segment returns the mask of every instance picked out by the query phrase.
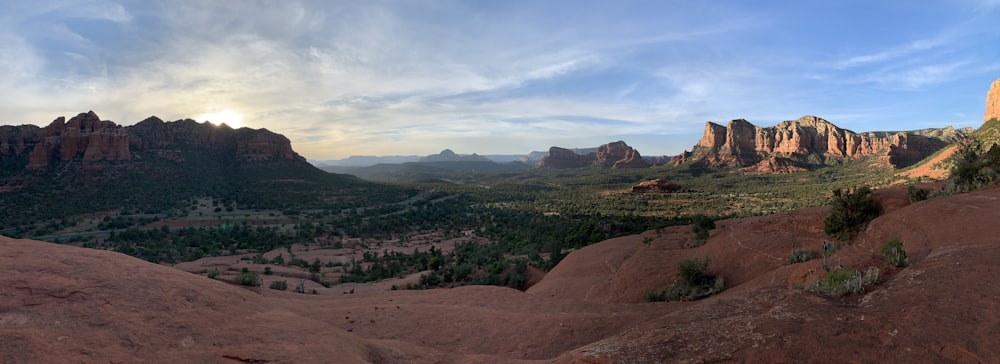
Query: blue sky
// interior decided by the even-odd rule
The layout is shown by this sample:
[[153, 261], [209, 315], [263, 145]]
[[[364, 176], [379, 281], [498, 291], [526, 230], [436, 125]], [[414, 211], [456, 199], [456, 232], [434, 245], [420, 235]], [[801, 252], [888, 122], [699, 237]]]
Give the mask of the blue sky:
[[722, 123], [741, 117], [762, 126], [813, 114], [853, 131], [902, 130], [947, 126], [979, 126], [989, 85], [1000, 73], [1000, 1], [434, 1], [181, 1], [36, 1], [0, 0], [0, 124], [46, 124], [55, 118], [92, 110], [103, 118], [128, 126], [154, 114], [165, 120], [204, 119], [206, 114], [240, 115], [244, 126], [267, 129], [287, 135], [298, 153], [315, 160], [361, 155], [430, 154], [449, 147], [459, 153], [519, 154], [552, 146], [589, 147], [622, 139], [646, 155], [676, 154], [696, 143], [707, 120]]

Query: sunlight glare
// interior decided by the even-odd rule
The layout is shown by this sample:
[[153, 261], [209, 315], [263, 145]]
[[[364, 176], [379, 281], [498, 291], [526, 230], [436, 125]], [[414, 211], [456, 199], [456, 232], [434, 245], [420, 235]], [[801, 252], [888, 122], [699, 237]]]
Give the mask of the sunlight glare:
[[230, 127], [236, 129], [243, 127], [242, 116], [240, 113], [230, 110], [224, 110], [219, 112], [203, 114], [197, 118], [200, 121], [207, 121], [217, 125], [224, 123]]

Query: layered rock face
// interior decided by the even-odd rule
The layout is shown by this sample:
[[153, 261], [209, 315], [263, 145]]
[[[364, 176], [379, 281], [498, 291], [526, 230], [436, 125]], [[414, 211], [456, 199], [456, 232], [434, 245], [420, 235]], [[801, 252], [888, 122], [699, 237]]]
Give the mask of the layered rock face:
[[41, 138], [35, 143], [28, 157], [27, 169], [39, 169], [47, 167], [52, 161], [70, 161], [78, 158], [84, 162], [92, 162], [104, 160], [111, 161], [126, 161], [131, 159], [128, 140], [128, 135], [123, 128], [110, 121], [101, 121], [94, 111], [75, 116], [66, 122], [64, 117], [59, 117], [47, 126], [39, 130]]
[[642, 157], [639, 152], [631, 148], [623, 140], [599, 146], [595, 151], [585, 154], [578, 154], [568, 149], [556, 147], [551, 147], [548, 154], [537, 163], [535, 167], [556, 169], [567, 168], [596, 167], [617, 169], [622, 168], [646, 168], [650, 166]]
[[181, 151], [194, 148], [209, 150], [224, 158], [231, 158], [238, 162], [252, 162], [272, 160], [287, 160], [306, 161], [292, 150], [289, 139], [265, 129], [242, 128], [237, 131], [229, 127], [196, 122], [189, 119], [167, 122], [151, 117], [133, 126], [123, 127], [110, 121], [102, 120], [93, 111], [77, 115], [68, 121], [61, 116], [44, 128], [29, 125], [0, 127], [0, 158], [16, 166], [19, 159], [25, 169], [36, 170], [48, 168], [52, 163], [78, 160], [88, 165], [101, 161], [131, 161], [139, 152], [175, 160], [182, 160]]
[[991, 85], [986, 98], [986, 106], [984, 116], [984, 123], [995, 118], [1000, 120], [1000, 77], [991, 84]]
[[744, 168], [754, 166], [750, 170], [766, 173], [770, 172], [789, 173], [803, 169], [803, 164], [821, 164], [875, 156], [894, 167], [902, 167], [915, 163], [951, 143], [967, 136], [968, 130], [956, 130], [950, 127], [945, 128], [903, 132], [872, 132], [859, 134], [841, 128], [823, 119], [813, 116], [805, 116], [796, 120], [784, 121], [772, 127], [758, 127], [742, 119], [731, 121], [726, 127], [708, 121], [703, 135], [691, 154], [684, 161], [698, 161], [711, 165], [732, 168]]

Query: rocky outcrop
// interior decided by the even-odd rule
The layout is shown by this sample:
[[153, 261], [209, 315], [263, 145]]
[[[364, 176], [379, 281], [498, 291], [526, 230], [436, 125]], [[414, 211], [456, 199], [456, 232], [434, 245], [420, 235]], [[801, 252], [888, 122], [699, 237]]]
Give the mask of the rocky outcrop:
[[784, 121], [772, 127], [757, 127], [743, 119], [733, 120], [726, 127], [708, 121], [703, 135], [691, 153], [683, 158], [683, 162], [698, 162], [710, 165], [731, 168], [750, 168], [746, 171], [789, 173], [813, 165], [838, 162], [872, 156], [894, 167], [905, 167], [922, 159], [953, 142], [965, 138], [970, 131], [948, 128], [901, 132], [880, 132], [856, 133], [839, 127], [821, 118], [813, 116], [805, 116], [796, 120]]
[[992, 119], [1000, 119], [1000, 77], [991, 84], [986, 97], [986, 104], [984, 116], [984, 123]]
[[165, 158], [177, 161], [183, 160], [182, 152], [197, 149], [209, 150], [212, 155], [239, 163], [248, 163], [273, 160], [293, 160], [305, 162], [304, 158], [295, 153], [286, 137], [263, 129], [242, 128], [237, 130], [224, 125], [218, 126], [189, 119], [167, 122], [153, 116], [133, 126], [123, 127], [110, 121], [102, 120], [93, 111], [82, 113], [66, 121], [65, 117], [59, 117], [43, 128], [31, 125], [0, 127], [0, 159], [7, 168], [38, 170], [47, 168], [54, 163], [76, 161], [96, 166], [95, 162], [110, 161], [129, 161], [140, 155]]
[[593, 151], [585, 154], [580, 154], [568, 149], [557, 147], [551, 147], [548, 154], [537, 163], [535, 167], [556, 169], [569, 168], [595, 167], [616, 169], [625, 168], [646, 168], [650, 166], [636, 150], [630, 147], [624, 141], [618, 141], [600, 146]]
[[552, 146], [549, 151], [548, 154], [536, 163], [536, 167], [541, 168], [561, 169], [570, 168], [579, 168], [592, 166], [594, 162], [594, 153], [583, 155], [577, 154], [571, 150]]
[[110, 121], [103, 121], [91, 110], [87, 113], [82, 113], [72, 118], [67, 122], [64, 117], [60, 117], [41, 130], [41, 138], [32, 149], [28, 157], [27, 169], [41, 169], [47, 167], [52, 161], [67, 161], [78, 159], [84, 162], [107, 161], [126, 161], [131, 159], [127, 134], [123, 128]]
[[781, 158], [773, 156], [749, 167], [741, 168], [740, 172], [752, 174], [789, 174], [808, 170], [807, 166], [793, 160], [786, 158]]
[[656, 179], [654, 180], [641, 182], [631, 188], [631, 193], [634, 194], [661, 193], [673, 192], [681, 190], [683, 186], [661, 179]]

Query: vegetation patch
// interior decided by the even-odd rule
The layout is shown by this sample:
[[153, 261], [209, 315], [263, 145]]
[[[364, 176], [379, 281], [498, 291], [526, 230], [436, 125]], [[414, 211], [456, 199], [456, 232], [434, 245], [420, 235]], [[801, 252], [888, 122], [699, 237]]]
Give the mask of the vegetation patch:
[[652, 291], [647, 293], [646, 300], [652, 302], [669, 300], [674, 301], [685, 301], [696, 300], [710, 296], [720, 292], [726, 287], [722, 276], [709, 274], [705, 272], [709, 262], [708, 258], [701, 260], [694, 258], [689, 258], [681, 261], [678, 266], [677, 275], [678, 279], [669, 289], [662, 291]]
[[824, 220], [824, 232], [828, 235], [843, 240], [849, 239], [853, 233], [859, 232], [872, 220], [878, 216], [877, 206], [871, 195], [871, 190], [867, 187], [860, 187], [852, 190], [837, 189], [833, 191], [830, 214]]
[[[1000, 182], [1000, 146], [990, 139], [990, 148], [985, 151], [981, 139], [971, 138], [962, 143], [950, 159], [951, 164], [950, 177], [944, 189], [945, 193], [957, 193], [966, 192], [990, 186]], [[991, 119], [981, 130], [988, 125], [997, 124], [996, 119]]]
[[907, 254], [903, 248], [902, 243], [898, 238], [892, 238], [883, 244], [880, 250], [880, 255], [882, 256], [883, 260], [887, 266], [896, 268], [908, 266], [908, 259]]
[[284, 291], [288, 289], [287, 281], [274, 281], [270, 283], [269, 288], [271, 289]]
[[816, 253], [812, 251], [808, 250], [798, 249], [793, 249], [793, 250], [788, 259], [789, 264], [794, 264], [808, 261], [816, 258]]
[[695, 235], [695, 239], [692, 243], [685, 245], [688, 247], [697, 247], [705, 244], [711, 230], [716, 228], [715, 220], [703, 215], [697, 215], [692, 218], [692, 231]]
[[262, 285], [262, 280], [256, 272], [249, 271], [248, 268], [243, 268], [240, 274], [236, 277], [235, 283], [241, 285], [254, 287], [258, 287]]
[[919, 188], [911, 185], [907, 187], [907, 197], [911, 203], [921, 201], [928, 199], [930, 190]]
[[881, 271], [875, 267], [869, 267], [863, 272], [853, 269], [844, 267], [840, 267], [828, 273], [821, 279], [815, 282], [812, 286], [812, 290], [825, 294], [836, 297], [844, 296], [850, 294], [859, 294], [864, 293], [865, 287], [880, 283], [881, 277]]

